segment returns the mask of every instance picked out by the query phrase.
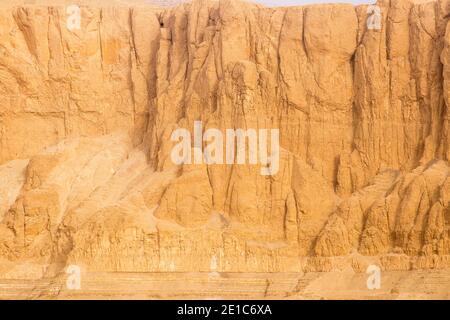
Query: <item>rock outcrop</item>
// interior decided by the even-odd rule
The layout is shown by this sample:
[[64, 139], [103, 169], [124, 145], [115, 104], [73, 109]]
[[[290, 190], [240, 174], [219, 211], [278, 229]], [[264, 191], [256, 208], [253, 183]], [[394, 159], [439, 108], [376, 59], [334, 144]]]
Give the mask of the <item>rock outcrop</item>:
[[[81, 27], [69, 31], [65, 5], [5, 6], [0, 12], [0, 253], [0, 275], [7, 278], [53, 276], [72, 263], [93, 271], [145, 272], [150, 271], [210, 271], [214, 260], [215, 270], [232, 272], [327, 271], [351, 266], [355, 271], [365, 271], [364, 266], [374, 261], [387, 270], [450, 268], [450, 95], [450, 1], [380, 0], [380, 29], [367, 29], [368, 7], [339, 4], [283, 8], [270, 8], [235, 0], [196, 0], [173, 7], [81, 5]], [[172, 133], [178, 127], [193, 131], [195, 121], [202, 121], [204, 129], [278, 129], [280, 133], [280, 168], [274, 176], [261, 176], [259, 165], [192, 164], [176, 165], [171, 161]]]

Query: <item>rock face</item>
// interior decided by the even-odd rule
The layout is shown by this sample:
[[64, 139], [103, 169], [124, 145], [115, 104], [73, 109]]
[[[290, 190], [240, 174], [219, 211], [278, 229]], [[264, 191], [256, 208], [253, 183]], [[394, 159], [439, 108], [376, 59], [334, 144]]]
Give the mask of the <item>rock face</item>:
[[[366, 5], [317, 5], [287, 8], [268, 8], [235, 0], [195, 1], [164, 9], [147, 6], [113, 6], [81, 5], [81, 28], [69, 31], [65, 5], [5, 7], [0, 10], [0, 238], [0, 276], [8, 278], [53, 276], [74, 263], [92, 271], [125, 272], [184, 271], [277, 272], [327, 271], [349, 267], [360, 272], [373, 262], [388, 270], [450, 268], [450, 112], [450, 1], [417, 2], [404, 0], [378, 1], [381, 12], [380, 29], [368, 29], [369, 14]], [[175, 164], [171, 161], [172, 133], [178, 127], [193, 131], [195, 121], [201, 121], [205, 129], [278, 129], [280, 133], [280, 168], [274, 176], [261, 176], [259, 165]]]

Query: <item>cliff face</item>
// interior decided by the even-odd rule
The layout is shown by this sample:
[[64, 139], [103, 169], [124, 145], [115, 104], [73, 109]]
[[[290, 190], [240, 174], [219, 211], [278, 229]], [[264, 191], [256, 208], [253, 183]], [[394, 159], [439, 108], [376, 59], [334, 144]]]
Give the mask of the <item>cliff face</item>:
[[[65, 6], [22, 6], [0, 10], [0, 241], [0, 273], [7, 277], [52, 275], [68, 264], [77, 264], [96, 271], [209, 271], [215, 263], [217, 271], [323, 271], [350, 266], [362, 272], [368, 263], [377, 263], [385, 269], [450, 268], [450, 165], [449, 87], [450, 71], [450, 1], [439, 0], [422, 3], [404, 0], [378, 1], [381, 12], [380, 30], [367, 30], [367, 6], [327, 5], [286, 8], [267, 8], [234, 0], [206, 1], [198, 0], [171, 8], [81, 6], [81, 29], [68, 31]], [[275, 176], [261, 176], [259, 165], [174, 165], [170, 157], [172, 148], [171, 133], [179, 127], [193, 131], [194, 121], [201, 121], [205, 129], [280, 129], [280, 169]]]

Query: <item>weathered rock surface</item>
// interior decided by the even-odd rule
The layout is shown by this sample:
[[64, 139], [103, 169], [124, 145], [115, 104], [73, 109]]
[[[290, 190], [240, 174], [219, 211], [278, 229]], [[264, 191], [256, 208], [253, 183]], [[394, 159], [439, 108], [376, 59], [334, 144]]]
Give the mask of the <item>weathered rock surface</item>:
[[[450, 114], [450, 23], [450, 1], [441, 0], [422, 2], [402, 0], [378, 1], [382, 14], [380, 30], [367, 30], [367, 6], [327, 5], [286, 8], [268, 8], [235, 0], [195, 1], [164, 9], [147, 6], [81, 6], [81, 29], [71, 31], [66, 28], [67, 13], [63, 5], [3, 7], [0, 13], [0, 262], [0, 276], [7, 278], [53, 276], [72, 263], [97, 272], [206, 271], [213, 269], [230, 272], [321, 271], [339, 270], [348, 266], [359, 272], [372, 262], [388, 270], [450, 268]], [[172, 131], [178, 127], [193, 131], [194, 122], [201, 120], [205, 128], [280, 129], [280, 170], [275, 176], [260, 176], [260, 165], [174, 165], [170, 159]]]

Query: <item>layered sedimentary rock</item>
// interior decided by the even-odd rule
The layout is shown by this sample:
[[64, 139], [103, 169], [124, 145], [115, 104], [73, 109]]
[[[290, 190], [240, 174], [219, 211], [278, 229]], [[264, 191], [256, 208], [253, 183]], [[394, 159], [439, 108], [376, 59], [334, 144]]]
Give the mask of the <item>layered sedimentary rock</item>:
[[[237, 272], [324, 271], [348, 267], [363, 272], [368, 263], [379, 263], [384, 269], [401, 270], [450, 267], [449, 95], [450, 57], [449, 1], [378, 1], [381, 11], [380, 28], [368, 29], [368, 6], [336, 5], [316, 5], [287, 8], [269, 8], [234, 0], [207, 1], [199, 0], [164, 9], [147, 6], [81, 6], [81, 28], [68, 30], [66, 6], [20, 6], [1, 8], [0, 17], [0, 273], [5, 277], [37, 277], [56, 274], [72, 263], [93, 271], [233, 271]], [[196, 121], [201, 121], [204, 129], [280, 129], [280, 168], [274, 176], [261, 176], [260, 165], [191, 164], [177, 165], [171, 160], [172, 132], [182, 127], [192, 132]]]

